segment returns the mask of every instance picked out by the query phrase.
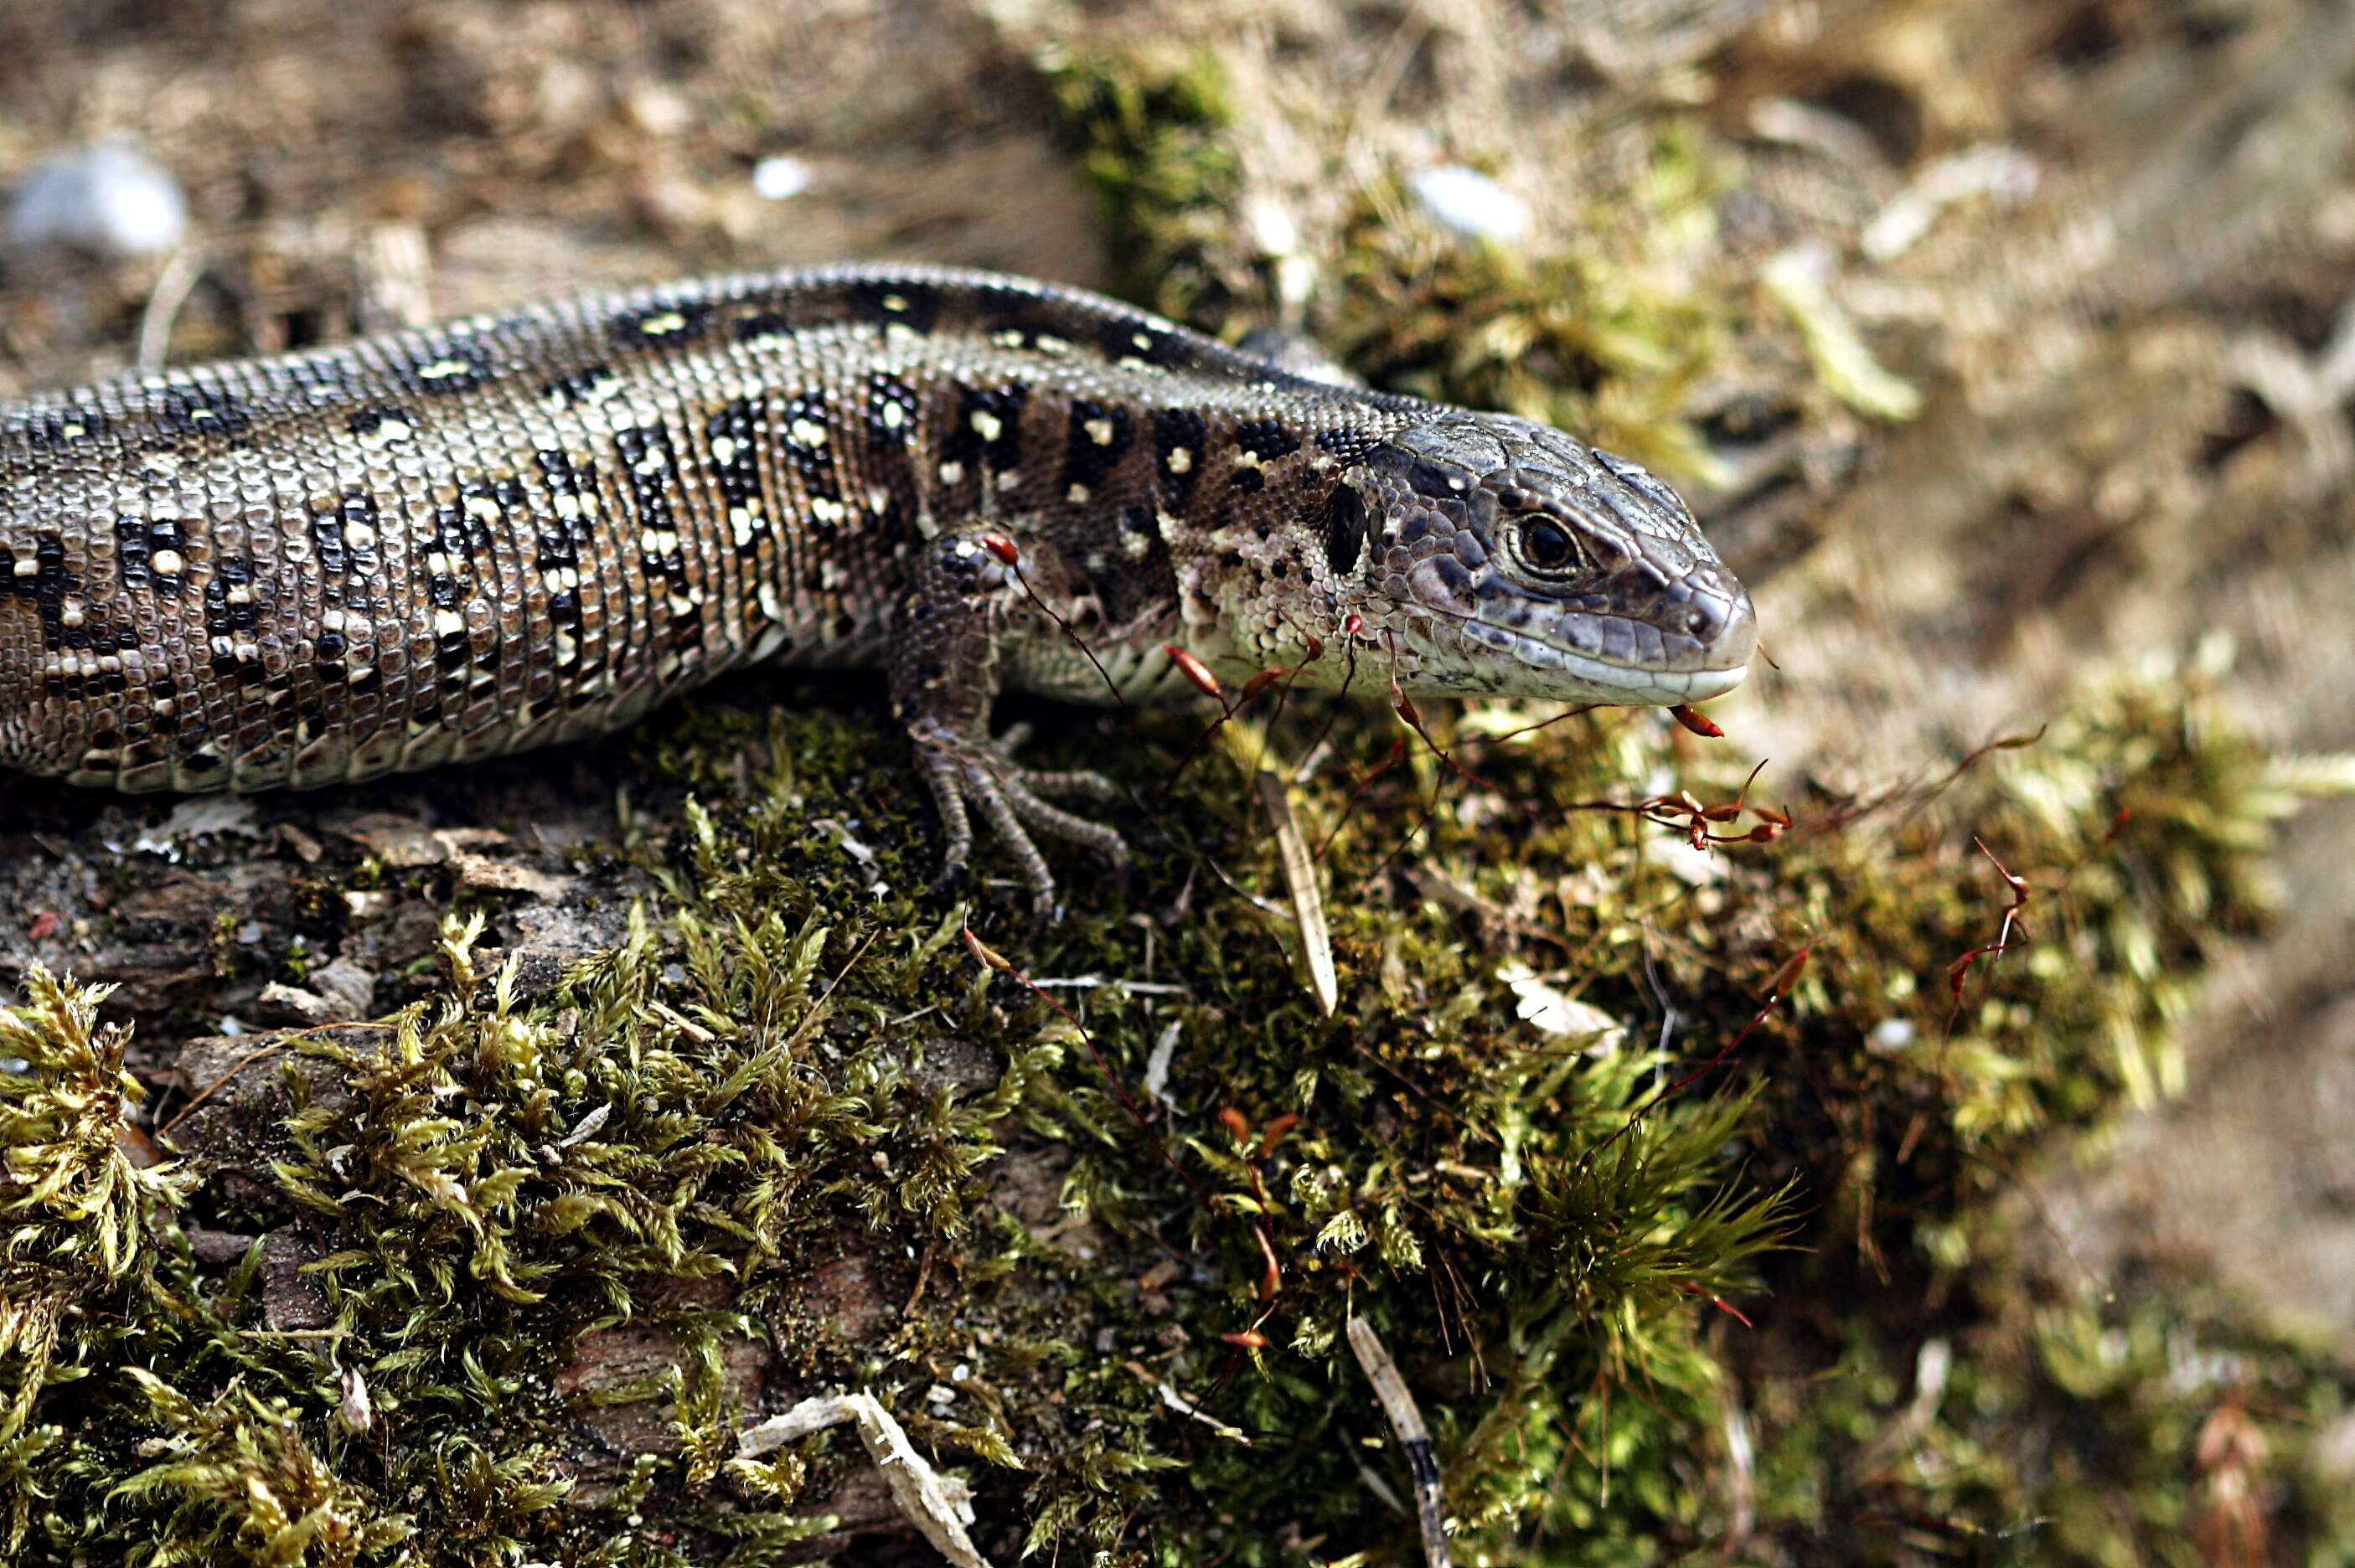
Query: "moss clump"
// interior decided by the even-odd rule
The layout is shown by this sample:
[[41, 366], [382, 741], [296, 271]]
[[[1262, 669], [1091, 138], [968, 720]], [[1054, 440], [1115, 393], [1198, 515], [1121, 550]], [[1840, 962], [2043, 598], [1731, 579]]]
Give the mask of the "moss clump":
[[1692, 480], [1713, 479], [1716, 466], [1685, 417], [1693, 390], [1723, 343], [1730, 302], [1693, 289], [1678, 249], [1706, 231], [1718, 177], [1693, 129], [1673, 122], [1660, 130], [1647, 164], [1628, 187], [1592, 199], [1565, 231], [1574, 238], [1527, 252], [1449, 234], [1422, 214], [1397, 182], [1380, 179], [1361, 191], [1343, 231], [1334, 289], [1318, 309], [1317, 331], [1346, 364], [1378, 386], [1460, 406], [1504, 410], [1553, 425]]
[[[976, 1491], [976, 1537], [990, 1553], [1103, 1552], [1106, 1563], [1412, 1561], [1405, 1466], [1341, 1338], [1355, 1311], [1395, 1351], [1434, 1432], [1465, 1562], [1665, 1562], [1753, 1523], [1757, 1550], [1783, 1553], [1888, 1493], [1874, 1434], [1912, 1407], [1902, 1374], [1925, 1334], [1953, 1344], [1956, 1445], [2082, 1424], [2069, 1497], [2158, 1470], [2185, 1425], [2062, 1380], [2050, 1332], [1998, 1294], [1950, 1283], [1992, 1181], [2042, 1128], [2088, 1123], [2121, 1098], [2116, 1019], [2156, 1029], [2148, 962], [2190, 980], [2211, 937], [2256, 915], [2254, 856], [2281, 803], [2264, 762], [2172, 680], [2093, 694], [2032, 747], [1985, 756], [1946, 786], [1870, 802], [1811, 796], [1779, 840], [1695, 856], [1677, 804], [1642, 792], [1673, 763], [1703, 804], [1729, 799], [1739, 779], [1650, 715], [1589, 715], [1514, 736], [1521, 715], [1477, 708], [1431, 726], [1451, 762], [1358, 710], [1285, 714], [1236, 748], [1326, 754], [1296, 803], [1323, 862], [1344, 993], [1323, 1018], [1286, 956], [1275, 856], [1220, 753], [1168, 781], [1196, 722], [1175, 716], [1048, 760], [1113, 759], [1139, 792], [1135, 881], [1083, 890], [1062, 926], [994, 938], [1045, 991], [975, 962], [959, 930], [992, 912], [918, 892], [935, 850], [929, 819], [900, 815], [907, 778], [872, 718], [699, 710], [658, 725], [630, 851], [665, 881], [623, 945], [532, 1001], [477, 960], [478, 917], [453, 919], [442, 995], [378, 1029], [289, 1043], [267, 1158], [236, 1161], [200, 1191], [147, 1185], [143, 1223], [254, 1235], [241, 1260], [208, 1264], [176, 1244], [89, 1277], [37, 1395], [12, 1472], [25, 1561], [756, 1563], [828, 1528], [817, 1503], [861, 1460], [821, 1438], [762, 1461], [733, 1459], [732, 1430], [794, 1389], [868, 1391]], [[2027, 1470], [1913, 1496], [1949, 1540], [1991, 1538], [2063, 1494]], [[1949, 1036], [1946, 967], [1992, 938], [2012, 895], [1987, 875], [1974, 831], [2030, 880], [2029, 948], [1974, 965]], [[2318, 1420], [2339, 1394], [2306, 1360], [2271, 1376]], [[268, 1255], [291, 1238], [314, 1302], [297, 1327]], [[70, 1035], [78, 1004], [59, 989], [23, 1028]], [[54, 1047], [24, 1081], [48, 1096], [75, 1075]], [[600, 1379], [580, 1370], [632, 1335], [642, 1353]], [[2246, 1414], [2284, 1454], [2279, 1411], [2252, 1394]], [[583, 1431], [636, 1431], [602, 1463]], [[849, 1257], [863, 1288], [819, 1287]]]
[[[1721, 344], [1734, 300], [1692, 288], [1688, 250], [1709, 232], [1724, 167], [1689, 121], [1664, 122], [1641, 168], [1620, 187], [1595, 196], [1555, 239], [1525, 251], [1445, 232], [1387, 175], [1359, 190], [1330, 246], [1338, 258], [1308, 309], [1308, 329], [1353, 371], [1381, 387], [1467, 407], [1501, 409], [1557, 425], [1690, 479], [1714, 479], [1717, 466], [1685, 418], [1690, 395]], [[1041, 63], [1101, 201], [1119, 291], [1170, 316], [1231, 336], [1273, 319], [1276, 291], [1236, 227], [1242, 184], [1224, 76], [1216, 57], [1056, 48]]]
[[1128, 54], [1058, 45], [1039, 61], [1056, 101], [1082, 146], [1082, 171], [1099, 196], [1117, 291], [1172, 317], [1217, 329], [1240, 302], [1259, 292], [1231, 245], [1234, 210], [1241, 193], [1241, 167], [1231, 143], [1232, 116], [1224, 70], [1213, 54]]
[[48, 1477], [57, 1468], [61, 1430], [33, 1419], [47, 1390], [71, 1384], [106, 1364], [130, 1335], [105, 1304], [126, 1294], [153, 1298], [156, 1292], [148, 1226], [184, 1197], [197, 1177], [159, 1160], [142, 1131], [124, 1123], [123, 1107], [145, 1097], [145, 1088], [123, 1069], [128, 1030], [99, 1022], [97, 1008], [108, 987], [76, 988], [36, 966], [24, 976], [25, 1005], [0, 1011], [0, 1548], [11, 1554], [25, 1542]]
[[[2263, 1561], [2342, 1562], [2355, 1547], [2355, 1510], [2346, 1486], [2346, 1459], [2319, 1452], [2355, 1408], [2355, 1385], [2322, 1347], [2258, 1327], [2190, 1281], [2147, 1281], [2149, 1292], [2105, 1303], [2006, 1300], [1999, 1311], [1960, 1318], [1961, 1330], [1903, 1339], [1852, 1319], [1828, 1366], [1763, 1368], [1752, 1381], [1749, 1417], [1759, 1436], [1750, 1559], [1769, 1563], [1833, 1560], [1909, 1564], [1978, 1561], [2058, 1567], [2124, 1562], [2196, 1565]], [[2238, 1530], [2257, 1545], [2254, 1553], [2213, 1549]]]
[[[1631, 1386], [1688, 1412], [1706, 1402], [1713, 1373], [1694, 1342], [1694, 1299], [1733, 1289], [1778, 1223], [1772, 1193], [1733, 1193], [1723, 1151], [1745, 1102], [1690, 1100], [1653, 1107], [1650, 1055], [1547, 1051], [1517, 1015], [1514, 995], [1441, 927], [1404, 929], [1369, 906], [1344, 937], [1370, 963], [1345, 1017], [1317, 1019], [1252, 904], [1225, 897], [1167, 915], [1203, 852], [1159, 845], [1135, 905], [1108, 893], [1029, 956], [1036, 968], [1137, 976], [1149, 930], [1181, 996], [1111, 982], [1085, 995], [1085, 1031], [966, 955], [956, 909], [895, 892], [932, 845], [873, 810], [872, 733], [857, 721], [804, 718], [675, 725], [679, 774], [759, 744], [768, 761], [709, 806], [674, 796], [641, 848], [671, 895], [556, 996], [526, 1006], [473, 958], [480, 918], [454, 919], [445, 942], [446, 995], [374, 1033], [291, 1043], [276, 1158], [196, 1197], [184, 1216], [222, 1230], [307, 1237], [315, 1326], [288, 1330], [262, 1288], [264, 1240], [234, 1266], [208, 1268], [181, 1250], [160, 1276], [109, 1299], [140, 1340], [139, 1360], [43, 1396], [52, 1441], [32, 1469], [48, 1504], [27, 1541], [40, 1561], [112, 1550], [133, 1561], [474, 1562], [559, 1552], [571, 1561], [745, 1561], [823, 1525], [791, 1511], [804, 1477], [727, 1461], [740, 1412], [722, 1369], [730, 1346], [755, 1345], [794, 1382], [872, 1391], [937, 1455], [967, 1460], [998, 1548], [1095, 1545], [1122, 1559], [1279, 1561], [1269, 1530], [1392, 1537], [1383, 1493], [1406, 1483], [1338, 1340], [1348, 1309], [1376, 1321], [1422, 1382], [1476, 1531], [1508, 1541], [1557, 1511], [1545, 1483], [1583, 1441], [1614, 1446], [1606, 1404], [1560, 1393]], [[563, 1456], [588, 1408], [653, 1402], [667, 1408], [671, 1440], [592, 1499]], [[851, 1247], [874, 1260], [891, 1300], [932, 1298], [851, 1337], [805, 1291], [812, 1263]], [[658, 1327], [668, 1351], [638, 1383], [563, 1388], [563, 1369], [593, 1336], [634, 1322]], [[1171, 1024], [1191, 1044], [1142, 1125], [1135, 1119], [1143, 1063]], [[926, 1075], [929, 1059], [959, 1052], [991, 1064], [962, 1086]], [[1180, 809], [1218, 832], [1222, 798], [1207, 772]], [[1251, 1445], [1171, 1414], [1167, 1388]], [[1050, 1200], [1027, 1217], [1005, 1188], [1043, 1180]], [[349, 1417], [352, 1380], [368, 1390], [368, 1430]]]
[[[1822, 936], [1791, 1014], [1806, 1043], [1774, 1091], [1792, 1162], [1817, 1170], [1838, 1232], [1853, 1236], [1867, 1266], [1884, 1276], [1908, 1257], [1941, 1275], [1970, 1263], [1977, 1199], [2000, 1189], [2040, 1137], [2095, 1127], [2123, 1104], [2141, 1106], [2180, 1088], [2184, 1068], [2171, 1033], [2223, 944], [2257, 929], [2272, 896], [2262, 854], [2274, 825], [2300, 803], [2295, 777], [2220, 718], [2212, 672], [2195, 667], [2148, 678], [2108, 678], [2088, 688], [2030, 744], [1981, 756], [1965, 773], [1934, 789], [1867, 800], [1819, 797], [1806, 853], [1786, 860], [1786, 891]], [[1948, 878], [1920, 883], [1876, 874], [1875, 862], [1934, 855], [1942, 845], [1954, 863]]]
[[[1824, 799], [1817, 809], [1834, 829], [1783, 863], [1826, 935], [1792, 1005], [1790, 1048], [1768, 1080], [1762, 1171], [1801, 1171], [1821, 1205], [1806, 1247], [1772, 1272], [1782, 1303], [1756, 1342], [1726, 1341], [1752, 1399], [1761, 1449], [1754, 1492], [1760, 1561], [1932, 1563], [1957, 1554], [2040, 1563], [2200, 1560], [2193, 1537], [2232, 1513], [2216, 1498], [2242, 1487], [2249, 1512], [2292, 1558], [2325, 1562], [2355, 1551], [2355, 1510], [2329, 1500], [2344, 1488], [2303, 1467], [2318, 1434], [2355, 1399], [2355, 1383], [2318, 1347], [2270, 1329], [2191, 1276], [2139, 1278], [2110, 1298], [2090, 1285], [2055, 1294], [2023, 1270], [2005, 1195], [2053, 1133], [2096, 1133], [2121, 1107], [2175, 1092], [2184, 1071], [2171, 1031], [2226, 945], [2261, 927], [2274, 894], [2263, 853], [2275, 825], [2307, 794], [2344, 789], [2346, 768], [2269, 758], [2224, 719], [2211, 660], [2092, 685], [2029, 745], [1987, 755], [1945, 786], [1868, 800]], [[1884, 878], [1884, 857], [1928, 854], [1943, 840], [1955, 873], [1945, 885]], [[2240, 1430], [2270, 1457], [2235, 1480], [2202, 1457]]]
[[383, 1559], [414, 1533], [410, 1517], [380, 1509], [371, 1489], [342, 1477], [314, 1449], [301, 1404], [284, 1397], [266, 1398], [233, 1383], [201, 1406], [144, 1368], [124, 1367], [122, 1375], [148, 1405], [150, 1417], [164, 1435], [155, 1446], [172, 1456], [123, 1480], [109, 1496], [157, 1538], [141, 1560], [155, 1565], [239, 1561], [346, 1565]]

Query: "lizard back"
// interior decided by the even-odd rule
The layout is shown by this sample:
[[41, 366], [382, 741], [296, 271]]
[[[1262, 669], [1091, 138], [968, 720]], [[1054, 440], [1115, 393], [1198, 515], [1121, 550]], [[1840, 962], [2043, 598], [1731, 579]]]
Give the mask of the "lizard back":
[[[275, 357], [203, 366], [40, 396], [0, 410], [0, 765], [122, 789], [218, 789], [340, 782], [591, 735], [623, 725], [675, 693], [755, 659], [818, 664], [884, 662], [897, 598], [925, 540], [1000, 516], [1050, 545], [1084, 577], [1076, 604], [1113, 679], [1142, 689], [1167, 673], [1156, 649], [1184, 629], [1220, 636], [1230, 609], [1181, 582], [1186, 561], [1231, 558], [1237, 514], [1276, 504], [1286, 460], [1330, 473], [1428, 405], [1304, 380], [1166, 322], [1094, 295], [1010, 277], [917, 266], [748, 275], [549, 304]], [[1103, 701], [1103, 676], [1047, 648], [1016, 681]]]

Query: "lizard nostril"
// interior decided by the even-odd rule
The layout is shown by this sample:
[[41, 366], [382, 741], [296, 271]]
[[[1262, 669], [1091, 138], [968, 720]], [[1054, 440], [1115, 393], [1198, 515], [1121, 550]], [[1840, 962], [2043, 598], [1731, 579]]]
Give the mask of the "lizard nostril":
[[1745, 658], [1755, 642], [1755, 613], [1748, 595], [1737, 588], [1730, 599], [1710, 601], [1706, 627], [1697, 634], [1711, 645], [1739, 651]]
[[1745, 598], [1729, 599], [1704, 593], [1678, 606], [1668, 620], [1670, 628], [1708, 647], [1731, 639], [1751, 617]]

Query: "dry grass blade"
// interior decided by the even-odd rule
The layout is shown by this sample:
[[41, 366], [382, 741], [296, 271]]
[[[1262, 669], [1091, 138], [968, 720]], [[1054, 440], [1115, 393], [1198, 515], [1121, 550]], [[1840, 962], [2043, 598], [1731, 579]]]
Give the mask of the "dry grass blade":
[[1282, 865], [1302, 942], [1312, 991], [1324, 1015], [1330, 1018], [1337, 1006], [1337, 981], [1316, 862], [1300, 831], [1283, 780], [1274, 772], [1263, 768], [1255, 775], [1260, 796], [1274, 832]]
[[1448, 1568], [1451, 1562], [1444, 1527], [1444, 1495], [1433, 1444], [1422, 1414], [1389, 1350], [1370, 1325], [1353, 1314], [1346, 1321], [1346, 1332], [1351, 1350], [1369, 1378], [1404, 1453], [1414, 1486], [1416, 1506], [1428, 1568]]

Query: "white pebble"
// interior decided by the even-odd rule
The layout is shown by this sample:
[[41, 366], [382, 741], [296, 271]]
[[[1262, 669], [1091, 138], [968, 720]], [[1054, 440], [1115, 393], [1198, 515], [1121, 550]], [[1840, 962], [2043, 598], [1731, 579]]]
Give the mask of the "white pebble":
[[795, 156], [781, 155], [762, 159], [752, 170], [752, 185], [759, 196], [768, 200], [785, 200], [804, 193], [812, 182], [812, 171], [807, 164]]
[[30, 168], [18, 185], [8, 211], [6, 232], [12, 245], [63, 244], [117, 257], [171, 251], [181, 240], [187, 223], [186, 201], [176, 180], [168, 170], [128, 146], [107, 142], [57, 153]]
[[1465, 166], [1451, 164], [1422, 171], [1410, 177], [1409, 185], [1433, 218], [1446, 228], [1467, 238], [1508, 241], [1523, 238], [1532, 225], [1532, 212], [1528, 203], [1486, 174]]

